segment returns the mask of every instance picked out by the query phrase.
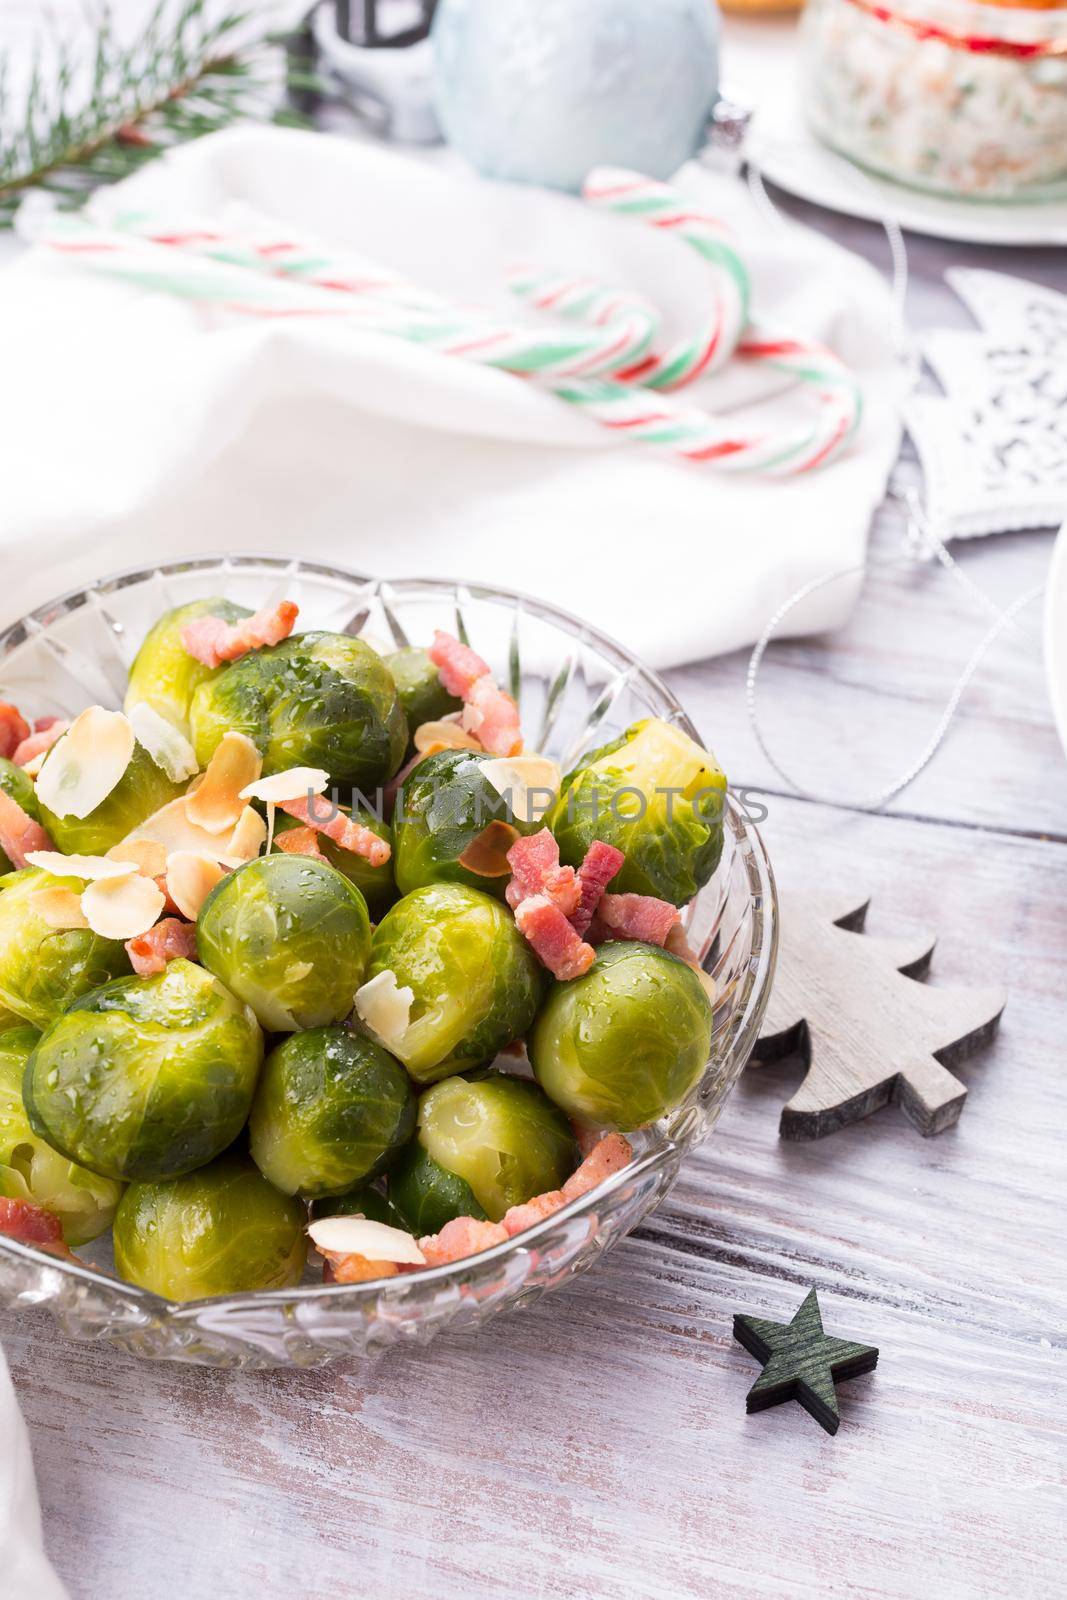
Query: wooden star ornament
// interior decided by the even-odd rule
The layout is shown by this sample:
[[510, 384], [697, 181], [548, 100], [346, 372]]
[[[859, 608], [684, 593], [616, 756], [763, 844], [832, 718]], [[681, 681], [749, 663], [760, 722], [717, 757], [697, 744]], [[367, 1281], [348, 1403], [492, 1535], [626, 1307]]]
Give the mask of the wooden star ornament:
[[793, 1399], [803, 1406], [828, 1433], [836, 1434], [840, 1420], [834, 1383], [871, 1371], [877, 1364], [879, 1352], [877, 1348], [824, 1335], [817, 1295], [813, 1288], [787, 1325], [744, 1315], [734, 1315], [733, 1335], [765, 1368], [747, 1395], [746, 1411], [752, 1413]]

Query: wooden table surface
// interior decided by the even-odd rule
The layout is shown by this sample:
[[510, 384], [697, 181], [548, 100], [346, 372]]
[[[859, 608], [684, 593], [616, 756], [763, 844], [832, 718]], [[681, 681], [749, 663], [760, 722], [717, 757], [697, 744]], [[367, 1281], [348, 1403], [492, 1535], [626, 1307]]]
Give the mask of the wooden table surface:
[[[749, 1073], [665, 1205], [591, 1275], [481, 1333], [322, 1371], [240, 1374], [137, 1362], [109, 1348], [64, 1341], [43, 1314], [0, 1315], [2, 1337], [32, 1437], [49, 1549], [75, 1600], [180, 1594], [184, 1600], [332, 1600], [348, 1596], [599, 1600], [820, 1595], [1038, 1598], [1062, 1593], [1064, 1553], [1064, 1125], [1067, 1120], [1067, 767], [1050, 722], [1035, 606], [984, 662], [940, 758], [885, 816], [787, 798], [745, 724], [743, 655], [674, 672], [671, 677], [737, 784], [760, 790], [769, 812], [764, 832], [781, 881], [872, 892], [871, 932], [940, 931], [932, 982], [1005, 982], [1011, 993], [998, 1042], [960, 1070], [971, 1091], [958, 1127], [925, 1141], [891, 1109], [815, 1145], [779, 1142], [778, 1109], [799, 1078], [795, 1063]], [[946, 575], [927, 570], [874, 576], [851, 626], [840, 635], [776, 649], [765, 672], [768, 731], [803, 782], [848, 796], [894, 776], [921, 747], [986, 620]], [[841, 1387], [842, 1430], [830, 1439], [795, 1405], [747, 1418], [743, 1401], [758, 1367], [730, 1335], [735, 1310], [787, 1320], [810, 1285], [819, 1290], [828, 1332], [880, 1346], [878, 1371]], [[939, 282], [952, 262], [995, 266], [1067, 287], [1052, 253], [1015, 254], [911, 240], [914, 318], [924, 324], [968, 321]], [[1052, 537], [1037, 534], [988, 539], [961, 552], [968, 574], [1003, 603], [1044, 578]], [[823, 214], [820, 225], [874, 258], [881, 252], [877, 230]], [[897, 520], [887, 513], [873, 541], [876, 554], [896, 553]]]

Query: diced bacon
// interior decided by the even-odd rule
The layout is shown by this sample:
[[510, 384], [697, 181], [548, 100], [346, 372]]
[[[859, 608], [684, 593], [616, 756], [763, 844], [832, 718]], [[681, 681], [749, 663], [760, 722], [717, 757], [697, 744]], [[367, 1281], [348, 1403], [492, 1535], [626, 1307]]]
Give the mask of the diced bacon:
[[566, 1201], [562, 1189], [544, 1193], [534, 1197], [527, 1203], [510, 1208], [503, 1218], [501, 1225], [509, 1237], [513, 1237], [551, 1216], [565, 1205]]
[[47, 731], [58, 723], [63, 722], [64, 728], [69, 727], [69, 723], [57, 716], [47, 715], [35, 719], [33, 726], [34, 733], [42, 733]]
[[371, 1260], [355, 1253], [343, 1254], [336, 1252], [319, 1251], [325, 1257], [324, 1282], [351, 1284], [398, 1276], [402, 1269], [397, 1263]]
[[62, 1228], [58, 1218], [46, 1209], [30, 1201], [0, 1197], [0, 1235], [36, 1247], [54, 1255], [69, 1259], [74, 1259], [63, 1239]]
[[578, 881], [580, 889], [580, 902], [571, 920], [580, 936], [584, 937], [590, 926], [607, 885], [621, 869], [625, 861], [624, 852], [597, 839], [589, 848], [578, 871]]
[[286, 814], [304, 823], [317, 832], [329, 838], [341, 848], [365, 859], [373, 866], [381, 866], [391, 858], [391, 846], [371, 829], [339, 811], [325, 820], [319, 820], [318, 811], [335, 811], [334, 807], [317, 796], [310, 801], [306, 798], [284, 802], [279, 806]]
[[48, 724], [43, 728], [35, 725], [35, 731], [20, 741], [11, 758], [17, 765], [24, 766], [35, 758], [48, 750], [69, 729], [69, 723], [59, 718], [40, 719]]
[[435, 630], [433, 642], [428, 651], [429, 658], [437, 668], [442, 685], [448, 693], [464, 699], [476, 681], [488, 675], [490, 671], [488, 664], [474, 651], [452, 635], [441, 630]]
[[462, 725], [475, 736], [483, 749], [493, 755], [506, 757], [521, 754], [523, 745], [518, 707], [512, 697], [497, 686], [491, 676], [487, 675], [477, 679], [465, 696], [465, 709]]
[[303, 826], [275, 834], [274, 842], [278, 849], [286, 853], [304, 855], [320, 860], [327, 860], [318, 846], [318, 837], [313, 827]]
[[291, 635], [298, 613], [298, 605], [285, 599], [273, 607], [264, 609], [235, 624], [230, 624], [218, 617], [204, 616], [189, 623], [181, 630], [181, 642], [186, 652], [209, 668], [216, 668], [227, 662], [235, 661], [253, 650], [278, 644]]
[[489, 1249], [507, 1240], [508, 1234], [501, 1224], [462, 1217], [451, 1221], [436, 1235], [419, 1239], [419, 1245], [428, 1267], [447, 1265]]
[[665, 946], [671, 931], [680, 921], [680, 915], [676, 907], [667, 902], [648, 896], [633, 894], [605, 894], [600, 899], [591, 936], [596, 943], [608, 939], [630, 940]]
[[632, 1159], [633, 1151], [629, 1141], [619, 1133], [610, 1133], [600, 1139], [572, 1176], [564, 1184], [562, 1192], [566, 1203], [576, 1200], [596, 1187], [606, 1179], [626, 1166]]
[[30, 735], [31, 729], [16, 707], [11, 703], [0, 702], [0, 757], [11, 759], [18, 746]]
[[26, 813], [4, 790], [0, 789], [0, 846], [14, 867], [21, 869], [27, 865], [27, 857], [31, 852], [53, 850], [54, 846], [46, 830]]
[[580, 888], [574, 868], [561, 866], [557, 841], [548, 829], [544, 828], [534, 835], [517, 840], [508, 852], [507, 859], [513, 875], [506, 891], [507, 902], [514, 911], [522, 901], [537, 895], [545, 896], [566, 916], [571, 917], [580, 903]]
[[197, 955], [196, 931], [195, 925], [175, 917], [166, 917], [144, 933], [126, 942], [125, 947], [134, 971], [138, 976], [150, 976], [164, 971], [169, 961], [179, 959], [195, 960]]
[[565, 915], [545, 895], [535, 895], [522, 901], [514, 911], [517, 925], [541, 962], [558, 980], [567, 981], [587, 972], [595, 959], [595, 950], [580, 938]]

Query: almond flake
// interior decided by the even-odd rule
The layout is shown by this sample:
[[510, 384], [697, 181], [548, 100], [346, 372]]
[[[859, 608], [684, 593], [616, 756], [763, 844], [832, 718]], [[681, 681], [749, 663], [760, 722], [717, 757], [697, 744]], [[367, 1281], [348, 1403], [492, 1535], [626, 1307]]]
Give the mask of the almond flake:
[[551, 807], [559, 791], [562, 779], [559, 766], [548, 758], [536, 755], [524, 755], [515, 757], [498, 757], [482, 763], [481, 771], [500, 796], [509, 796], [511, 813], [520, 823], [537, 823]]
[[400, 1043], [409, 1026], [411, 1008], [414, 1001], [414, 992], [409, 986], [399, 987], [395, 972], [386, 968], [356, 991], [354, 1002], [357, 1015], [385, 1045]]
[[79, 714], [68, 730], [51, 748], [38, 777], [36, 786], [38, 798], [56, 816], [83, 819], [91, 814], [115, 788], [128, 768], [136, 743], [133, 728], [125, 714], [94, 706]]
[[415, 748], [419, 754], [426, 755], [444, 749], [463, 749], [481, 752], [482, 747], [474, 737], [454, 721], [446, 719], [423, 723], [415, 731], [413, 738]]
[[186, 796], [186, 810], [190, 821], [212, 834], [231, 832], [240, 818], [247, 797], [246, 789], [259, 778], [262, 768], [262, 758], [256, 746], [246, 735], [229, 730], [223, 736], [194, 792]]
[[511, 870], [507, 858], [507, 853], [519, 837], [519, 832], [515, 827], [499, 819], [493, 819], [471, 842], [458, 858], [458, 864], [478, 876], [489, 878], [508, 876]]
[[85, 881], [101, 880], [125, 876], [136, 870], [131, 864], [114, 859], [93, 855], [66, 855], [52, 851], [32, 851], [27, 853], [26, 859], [28, 863], [54, 876], [61, 877], [67, 876], [81, 879]]
[[340, 1255], [355, 1254], [371, 1261], [384, 1261], [414, 1265], [425, 1265], [425, 1258], [414, 1237], [400, 1229], [358, 1216], [334, 1216], [318, 1219], [310, 1224], [308, 1231], [313, 1242], [321, 1250]]
[[324, 793], [329, 784], [329, 774], [325, 770], [308, 767], [294, 767], [255, 782], [248, 782], [241, 792], [241, 799], [247, 801], [255, 799], [275, 805]]
[[204, 902], [217, 882], [225, 875], [225, 869], [218, 862], [200, 854], [188, 851], [178, 851], [168, 858], [166, 876], [167, 892], [179, 911], [190, 921], [196, 921]]
[[255, 812], [251, 812], [254, 823], [249, 820], [247, 810], [243, 811], [231, 833], [218, 835], [196, 825], [187, 815], [187, 796], [181, 796], [162, 807], [143, 822], [114, 849], [123, 850], [149, 842], [161, 845], [167, 858], [176, 853], [184, 851], [206, 856], [230, 866], [240, 865], [257, 855], [265, 832], [264, 824]]
[[165, 906], [165, 896], [152, 880], [131, 871], [120, 878], [105, 879], [91, 883], [81, 897], [81, 908], [92, 931], [105, 938], [121, 941], [135, 938], [147, 932], [155, 923]]
[[29, 897], [29, 903], [34, 912], [49, 926], [57, 930], [87, 929], [89, 925], [80, 905], [80, 895], [73, 890], [56, 887], [35, 890]]
[[130, 838], [112, 847], [107, 853], [108, 859], [118, 863], [129, 863], [146, 877], [157, 878], [166, 872], [167, 860], [167, 851], [161, 843], [151, 839], [136, 839]]
[[190, 743], [178, 729], [146, 702], [139, 702], [129, 709], [128, 715], [136, 737], [155, 763], [173, 783], [181, 783], [193, 777], [199, 770], [199, 764]]
[[227, 854], [220, 857], [224, 865], [236, 867], [258, 856], [266, 837], [267, 829], [263, 819], [253, 807], [247, 806], [242, 812], [230, 838], [227, 842]]

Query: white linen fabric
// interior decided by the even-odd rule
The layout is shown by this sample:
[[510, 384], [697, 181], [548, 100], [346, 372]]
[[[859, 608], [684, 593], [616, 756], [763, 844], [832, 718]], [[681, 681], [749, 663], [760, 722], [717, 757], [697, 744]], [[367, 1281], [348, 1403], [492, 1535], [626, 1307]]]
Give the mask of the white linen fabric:
[[40, 1518], [28, 1441], [3, 1353], [0, 1348], [0, 1600], [66, 1600], [67, 1592], [54, 1573], [42, 1550]]
[[[291, 552], [381, 575], [457, 576], [524, 589], [580, 613], [659, 666], [697, 659], [753, 642], [778, 604], [808, 579], [862, 560], [868, 527], [898, 448], [900, 389], [889, 291], [872, 267], [818, 235], [766, 223], [738, 181], [693, 165], [679, 179], [689, 195], [732, 224], [753, 273], [756, 314], [763, 325], [828, 342], [863, 381], [865, 420], [849, 455], [827, 468], [793, 480], [736, 479], [609, 439], [593, 422], [531, 384], [329, 320], [261, 322], [95, 274], [37, 245], [0, 274], [0, 550], [5, 618], [82, 581], [125, 566], [207, 552]], [[455, 298], [514, 311], [503, 281], [516, 259], [584, 273], [642, 290], [663, 309], [669, 333], [696, 331], [706, 313], [706, 268], [683, 244], [562, 195], [480, 180], [455, 164], [419, 161], [370, 144], [275, 128], [228, 130], [177, 150], [94, 203], [100, 219], [129, 206], [174, 222], [254, 213], [391, 267]], [[798, 414], [781, 378], [737, 362], [684, 394], [740, 420]], [[832, 584], [789, 620], [804, 632], [843, 622], [856, 585]]]

